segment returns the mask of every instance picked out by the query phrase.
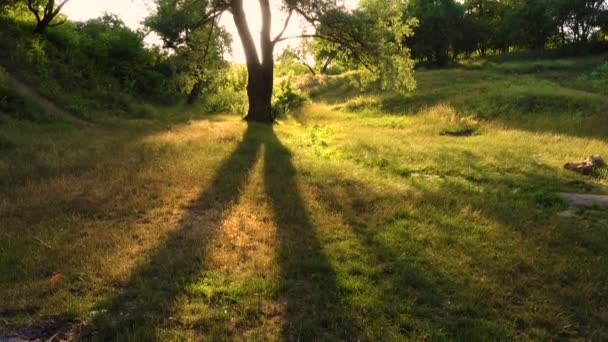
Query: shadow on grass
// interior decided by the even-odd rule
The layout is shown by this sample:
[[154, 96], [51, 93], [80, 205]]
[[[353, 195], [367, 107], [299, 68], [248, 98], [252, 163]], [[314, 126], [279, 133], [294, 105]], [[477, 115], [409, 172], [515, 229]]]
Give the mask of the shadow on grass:
[[[208, 254], [208, 243], [240, 195], [263, 147], [265, 156], [264, 177], [266, 194], [270, 200], [277, 227], [278, 252], [276, 257], [281, 271], [278, 299], [285, 307], [282, 330], [282, 337], [287, 340], [314, 340], [328, 336], [346, 339], [355, 336], [356, 330], [340, 308], [342, 304], [335, 273], [323, 252], [303, 200], [297, 189], [296, 174], [289, 151], [280, 143], [271, 126], [250, 124], [240, 145], [221, 165], [209, 187], [200, 196], [172, 233], [145, 260], [143, 266], [135, 270], [129, 282], [120, 294], [99, 306], [99, 312], [108, 309], [91, 323], [92, 329], [84, 338], [98, 340], [163, 340], [162, 330], [181, 324], [170, 318], [180, 296], [187, 292], [187, 287], [206, 270], [205, 261]], [[214, 320], [209, 327], [203, 327], [198, 332], [206, 337], [229, 338], [231, 334], [228, 321]]]
[[171, 312], [177, 298], [185, 289], [205, 268], [205, 260], [207, 253], [207, 245], [227, 214], [230, 208], [237, 200], [248, 179], [248, 175], [255, 165], [261, 146], [261, 142], [255, 132], [255, 127], [249, 126], [242, 141], [233, 153], [222, 163], [210, 185], [189, 208], [179, 224], [161, 244], [146, 257], [143, 265], [134, 271], [130, 281], [120, 294], [100, 306], [99, 311], [109, 310], [92, 321], [93, 330], [87, 337], [96, 340], [160, 340], [159, 330], [177, 323], [170, 321]]
[[279, 246], [277, 256], [281, 271], [281, 300], [286, 304], [282, 336], [283, 340], [304, 341], [333, 339], [348, 340], [355, 340], [358, 335], [358, 330], [344, 308], [343, 297], [336, 278], [336, 274], [323, 250], [307, 211], [304, 201], [299, 192], [296, 180], [296, 171], [291, 161], [291, 154], [269, 127], [266, 135], [264, 172], [266, 192], [270, 200], [277, 226], [277, 234]]
[[[361, 249], [370, 272], [365, 282], [374, 284], [369, 301], [371, 322], [380, 327], [369, 332], [377, 338], [391, 334], [403, 337], [425, 336], [430, 339], [467, 340], [540, 339], [587, 338], [593, 336], [605, 336], [605, 316], [595, 303], [604, 301], [601, 293], [606, 276], [600, 273], [587, 273], [606, 265], [596, 257], [601, 255], [607, 236], [601, 227], [602, 222], [567, 221], [555, 216], [563, 208], [561, 201], [540, 190], [560, 186], [560, 181], [543, 168], [505, 176], [504, 184], [490, 178], [481, 183], [459, 177], [449, 177], [445, 179], [410, 179], [408, 190], [379, 190], [360, 181], [345, 179], [315, 186], [325, 205], [342, 217]], [[473, 167], [481, 167], [478, 159]], [[581, 291], [586, 286], [594, 288]]]

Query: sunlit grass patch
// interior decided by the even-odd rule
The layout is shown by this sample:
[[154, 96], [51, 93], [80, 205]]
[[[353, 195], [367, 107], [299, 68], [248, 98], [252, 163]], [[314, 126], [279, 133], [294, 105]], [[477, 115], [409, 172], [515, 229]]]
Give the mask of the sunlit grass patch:
[[[337, 86], [325, 103], [312, 103], [272, 127], [241, 122], [239, 116], [219, 115], [190, 120], [186, 114], [161, 121], [129, 121], [125, 127], [56, 128], [11, 120], [0, 126], [0, 135], [15, 145], [0, 154], [0, 268], [0, 329], [2, 333], [57, 317], [79, 319], [87, 323], [85, 339], [166, 340], [345, 340], [606, 339], [608, 320], [604, 302], [608, 277], [605, 258], [607, 211], [605, 207], [569, 208], [558, 192], [606, 193], [607, 177], [588, 178], [562, 169], [565, 162], [608, 151], [601, 114], [607, 106], [603, 98], [529, 75], [522, 77], [482, 69], [418, 72], [420, 89], [408, 95], [349, 92], [342, 80], [328, 79], [324, 86]], [[440, 134], [445, 131], [458, 132], [475, 128], [475, 134], [464, 139]], [[64, 277], [54, 286], [48, 281], [58, 273]], [[324, 100], [321, 87], [316, 101]]]

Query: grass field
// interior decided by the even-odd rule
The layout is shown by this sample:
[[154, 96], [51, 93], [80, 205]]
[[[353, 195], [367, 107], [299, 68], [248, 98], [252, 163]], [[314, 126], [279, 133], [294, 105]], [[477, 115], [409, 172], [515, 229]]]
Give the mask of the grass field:
[[[416, 73], [420, 89], [408, 96], [355, 91], [342, 75], [307, 84], [313, 100], [302, 112], [273, 126], [247, 125], [234, 115], [195, 115], [193, 121], [126, 121], [118, 125], [79, 126], [63, 122], [37, 123], [0, 118], [0, 335], [53, 320], [57, 325], [83, 322], [82, 339], [171, 340], [528, 340], [608, 340], [608, 207], [576, 208], [574, 218], [557, 215], [567, 209], [558, 192], [607, 193], [608, 175], [588, 178], [562, 170], [563, 163], [596, 154], [608, 155], [608, 98], [595, 81], [585, 82], [585, 77], [602, 59], [598, 57], [532, 67], [521, 64], [467, 65], [457, 69]], [[473, 133], [467, 137], [449, 136], [464, 131]]]

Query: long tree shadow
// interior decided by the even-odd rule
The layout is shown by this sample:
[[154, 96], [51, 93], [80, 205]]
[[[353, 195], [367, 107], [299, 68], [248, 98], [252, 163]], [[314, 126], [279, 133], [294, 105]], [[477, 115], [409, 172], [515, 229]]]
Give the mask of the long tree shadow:
[[277, 256], [281, 272], [281, 299], [285, 305], [285, 314], [281, 337], [286, 340], [351, 340], [360, 335], [352, 319], [347, 316], [336, 274], [324, 252], [297, 186], [295, 169], [291, 161], [291, 153], [278, 139], [271, 127], [268, 127], [266, 132], [264, 173], [266, 192], [270, 200], [277, 226], [278, 251]]
[[[572, 221], [565, 224], [554, 214], [562, 209], [560, 200], [538, 195], [537, 190], [560, 186], [560, 180], [552, 176], [549, 168], [540, 166], [532, 171], [504, 175], [502, 182], [488, 178], [481, 183], [471, 179], [467, 184], [458, 179], [444, 179], [439, 187], [436, 180], [411, 180], [411, 190], [395, 192], [375, 189], [361, 181], [346, 179], [314, 185], [323, 204], [341, 215], [366, 255], [366, 264], [375, 265], [368, 281], [381, 289], [376, 297], [372, 296], [374, 321], [385, 326], [388, 332], [399, 326], [398, 334], [410, 338], [431, 332], [430, 339], [479, 340], [499, 340], [513, 338], [519, 334], [534, 339], [539, 332], [556, 338], [562, 334], [559, 319], [546, 325], [543, 317], [552, 317], [558, 312], [569, 312], [564, 319], [572, 329], [569, 333], [585, 336], [600, 332], [604, 318], [594, 309], [602, 297], [595, 292], [584, 293], [574, 290], [579, 283], [591, 283], [579, 269], [600, 269], [604, 264], [593, 256], [602, 254], [606, 234], [597, 233], [600, 223], [582, 229], [584, 223]], [[471, 155], [471, 167], [484, 169], [476, 155]], [[379, 208], [390, 208], [395, 203], [404, 203], [378, 216]], [[467, 185], [475, 182], [478, 187], [492, 188], [494, 193]], [[537, 298], [542, 298], [543, 305], [530, 309]], [[592, 277], [601, 284], [605, 277], [598, 273]], [[457, 260], [461, 260], [457, 273], [453, 263]], [[584, 250], [571, 247], [578, 244], [586, 245]], [[563, 282], [563, 278], [569, 278], [570, 283]], [[495, 293], [509, 293], [503, 297]], [[515, 185], [520, 191], [511, 191]]]
[[250, 125], [247, 129], [242, 140], [237, 148], [222, 164], [218, 169], [216, 175], [208, 187], [190, 206], [178, 225], [163, 242], [146, 257], [143, 265], [134, 271], [125, 288], [116, 296], [100, 305], [98, 312], [103, 312], [91, 322], [92, 331], [82, 338], [98, 340], [159, 340], [159, 330], [176, 323], [170, 319], [172, 310], [177, 298], [204, 268], [209, 242], [227, 214], [237, 200], [248, 179], [248, 175], [255, 165], [261, 146], [260, 137], [256, 135], [256, 128]]

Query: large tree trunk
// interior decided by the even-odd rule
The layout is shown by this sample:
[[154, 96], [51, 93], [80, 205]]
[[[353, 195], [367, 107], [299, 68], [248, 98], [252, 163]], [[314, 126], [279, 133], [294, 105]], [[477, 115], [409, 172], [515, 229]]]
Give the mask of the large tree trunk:
[[[272, 69], [270, 72], [266, 71], [261, 67], [250, 70], [247, 89], [249, 105], [248, 113], [244, 120], [259, 122], [265, 122], [269, 123], [274, 121], [271, 109], [271, 103], [273, 82], [272, 77]], [[269, 73], [271, 77], [267, 77]]]
[[192, 105], [197, 102], [200, 97], [202, 91], [204, 87], [204, 81], [200, 80], [195, 83], [195, 84], [189, 94], [188, 97], [187, 104]]
[[232, 0], [232, 12], [235, 24], [242, 42], [246, 57], [248, 72], [248, 84], [247, 89], [249, 104], [249, 110], [244, 120], [257, 122], [272, 123], [274, 120], [271, 109], [271, 102], [273, 87], [273, 79], [274, 65], [273, 56], [274, 44], [271, 40], [270, 36], [271, 30], [271, 16], [269, 0], [259, 0], [262, 11], [262, 20], [261, 43], [262, 60], [260, 61], [251, 33], [249, 29], [243, 7], [243, 0]]

